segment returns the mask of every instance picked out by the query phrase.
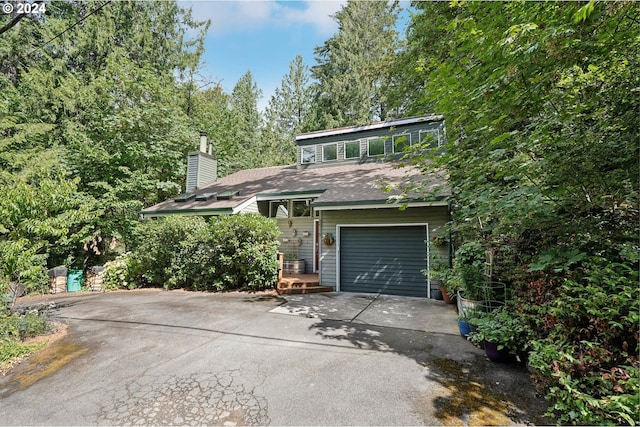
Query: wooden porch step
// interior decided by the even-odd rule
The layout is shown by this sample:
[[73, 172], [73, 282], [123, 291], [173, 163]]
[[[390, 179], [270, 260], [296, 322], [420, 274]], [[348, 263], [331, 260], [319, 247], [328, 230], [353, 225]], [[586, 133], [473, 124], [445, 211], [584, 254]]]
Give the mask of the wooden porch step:
[[325, 286], [313, 285], [311, 286], [297, 287], [281, 288], [279, 285], [276, 290], [278, 294], [303, 294], [323, 292], [331, 292], [334, 290], [333, 287]]

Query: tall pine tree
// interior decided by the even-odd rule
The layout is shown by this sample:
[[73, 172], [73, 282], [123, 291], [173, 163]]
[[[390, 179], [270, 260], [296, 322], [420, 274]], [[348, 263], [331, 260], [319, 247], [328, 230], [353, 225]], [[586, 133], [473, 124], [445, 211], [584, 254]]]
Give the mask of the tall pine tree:
[[388, 118], [389, 112], [387, 93], [393, 79], [392, 65], [399, 47], [398, 35], [395, 29], [398, 13], [398, 2], [381, 2], [349, 1], [334, 17], [339, 25], [339, 32], [315, 49], [317, 65], [312, 68], [313, 77], [317, 80], [316, 91], [316, 127], [323, 128], [359, 124]]

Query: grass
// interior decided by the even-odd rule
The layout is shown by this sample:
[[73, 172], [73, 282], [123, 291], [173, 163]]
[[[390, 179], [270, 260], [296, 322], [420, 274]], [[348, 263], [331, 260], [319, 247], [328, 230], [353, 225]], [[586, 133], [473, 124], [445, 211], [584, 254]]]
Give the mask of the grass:
[[51, 328], [51, 324], [47, 321], [46, 314], [35, 311], [22, 314], [15, 313], [7, 311], [0, 311], [0, 367], [11, 365], [13, 361], [32, 353], [42, 348], [47, 344], [43, 342], [35, 343], [23, 343], [25, 339], [48, 333]]

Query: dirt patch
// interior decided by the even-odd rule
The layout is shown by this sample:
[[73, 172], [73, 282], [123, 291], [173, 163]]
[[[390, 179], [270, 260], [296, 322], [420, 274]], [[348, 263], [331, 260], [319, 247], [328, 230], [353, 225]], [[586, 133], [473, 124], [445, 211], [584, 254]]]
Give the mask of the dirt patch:
[[513, 405], [504, 395], [490, 391], [483, 385], [470, 379], [468, 374], [463, 369], [458, 362], [450, 359], [435, 359], [434, 364], [444, 377], [442, 384], [445, 389], [441, 396], [435, 398], [434, 403], [436, 411], [436, 417], [445, 425], [467, 425], [471, 426], [510, 425], [514, 422], [507, 416]]
[[50, 334], [27, 338], [23, 343], [27, 345], [41, 345], [42, 348], [33, 353], [22, 356], [0, 364], [0, 375], [5, 376], [16, 366], [27, 359], [40, 351], [65, 337], [67, 334], [68, 325], [60, 322], [52, 322], [52, 331]]

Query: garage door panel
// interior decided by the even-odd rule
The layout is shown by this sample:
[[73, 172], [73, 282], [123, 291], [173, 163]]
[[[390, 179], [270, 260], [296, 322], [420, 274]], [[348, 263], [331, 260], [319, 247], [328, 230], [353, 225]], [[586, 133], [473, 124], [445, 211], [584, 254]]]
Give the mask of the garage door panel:
[[342, 227], [340, 234], [340, 280], [341, 290], [351, 292], [380, 293], [395, 295], [422, 296], [427, 297], [425, 277], [420, 273], [426, 266], [426, 231], [424, 226], [402, 226], [400, 227]]

